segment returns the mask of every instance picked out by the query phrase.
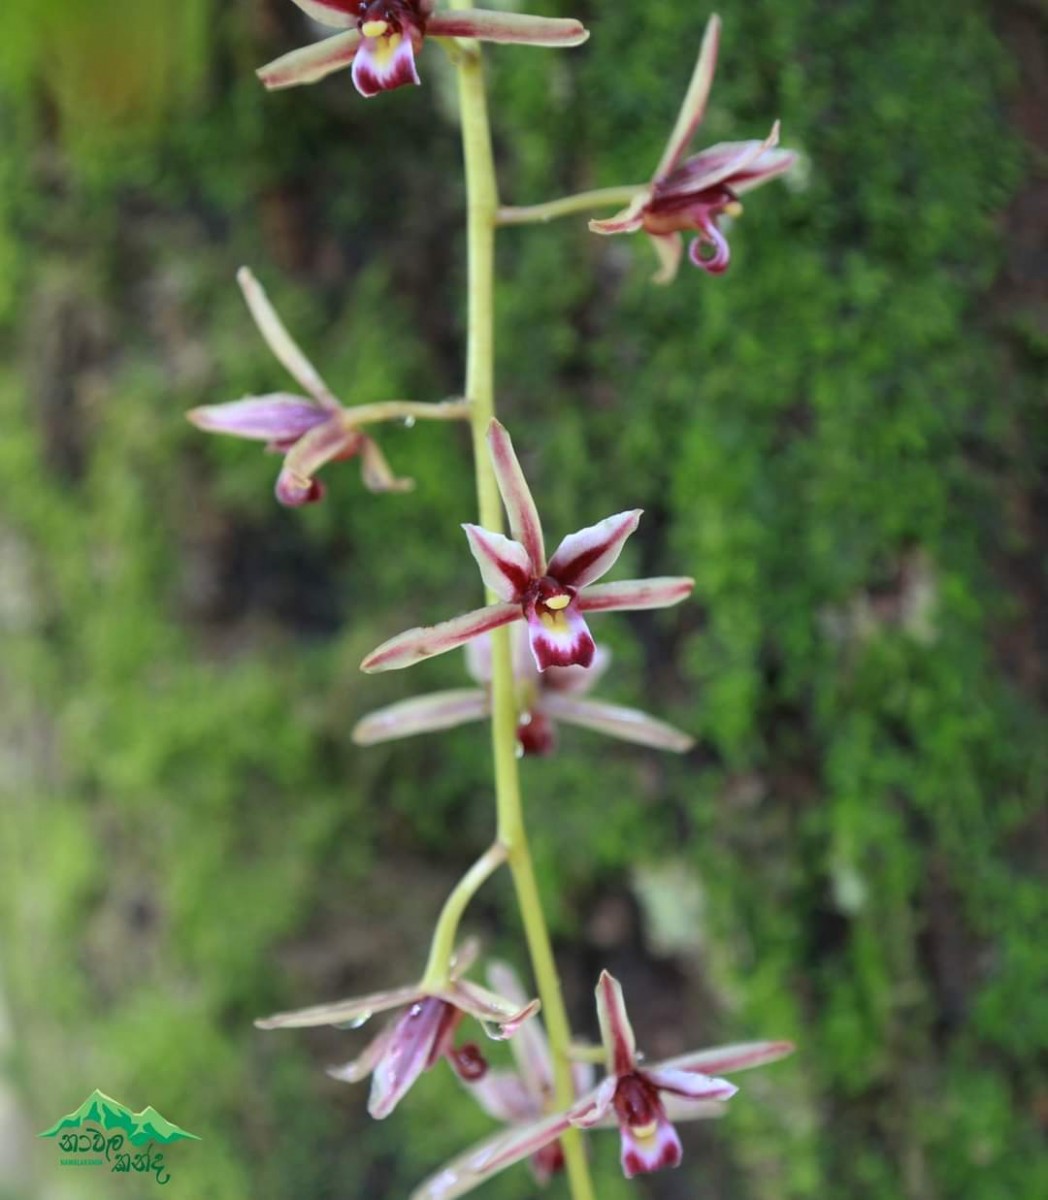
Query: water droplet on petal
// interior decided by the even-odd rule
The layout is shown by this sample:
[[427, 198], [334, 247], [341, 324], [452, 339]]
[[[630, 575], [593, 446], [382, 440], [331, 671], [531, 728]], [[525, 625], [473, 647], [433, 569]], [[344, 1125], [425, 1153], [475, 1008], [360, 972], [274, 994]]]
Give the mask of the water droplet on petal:
[[403, 426], [408, 429], [413, 428], [416, 423], [416, 418], [410, 415], [403, 418]]
[[371, 1018], [372, 1014], [370, 1011], [364, 1011], [348, 1022], [349, 1029], [359, 1029]]

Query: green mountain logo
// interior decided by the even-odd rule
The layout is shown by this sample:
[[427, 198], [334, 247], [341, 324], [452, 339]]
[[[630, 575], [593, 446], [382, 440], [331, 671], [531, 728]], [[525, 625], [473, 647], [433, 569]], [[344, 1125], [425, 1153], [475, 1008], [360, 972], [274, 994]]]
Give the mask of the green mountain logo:
[[141, 1146], [153, 1141], [167, 1144], [184, 1139], [201, 1140], [197, 1136], [170, 1122], [150, 1105], [137, 1113], [95, 1088], [77, 1109], [61, 1118], [53, 1127], [37, 1135], [43, 1138], [58, 1137], [63, 1131], [74, 1129], [90, 1123], [109, 1131], [120, 1131], [132, 1145]]

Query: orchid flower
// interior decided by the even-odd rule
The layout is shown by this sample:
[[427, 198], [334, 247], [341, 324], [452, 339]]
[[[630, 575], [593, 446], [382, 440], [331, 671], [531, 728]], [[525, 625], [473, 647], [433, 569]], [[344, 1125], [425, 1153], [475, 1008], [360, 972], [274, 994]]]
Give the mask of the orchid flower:
[[[554, 1078], [552, 1057], [548, 1041], [540, 1023], [536, 1021], [526, 1024], [510, 1044], [516, 1069], [490, 1069], [478, 1079], [467, 1082], [468, 1090], [489, 1115], [510, 1126], [527, 1125], [549, 1113], [554, 1106]], [[507, 964], [492, 961], [488, 968], [488, 983], [497, 993], [518, 1004], [526, 1004], [527, 997], [515, 972]], [[552, 1141], [540, 1148], [530, 1159], [532, 1173], [540, 1184], [548, 1183], [552, 1175], [563, 1169], [564, 1159], [558, 1143]], [[574, 1088], [576, 1096], [586, 1093], [592, 1086], [593, 1067], [590, 1063], [578, 1062], [571, 1065]]]
[[314, 477], [325, 463], [360, 456], [364, 484], [370, 491], [403, 491], [412, 488], [412, 481], [395, 477], [376, 443], [354, 424], [354, 410], [343, 407], [287, 331], [258, 281], [247, 268], [241, 268], [236, 277], [254, 320], [271, 351], [308, 395], [274, 393], [221, 404], [197, 407], [186, 414], [188, 419], [202, 430], [266, 442], [266, 449], [284, 454], [284, 464], [276, 482], [275, 495], [282, 504], [295, 507], [320, 500], [324, 487]]
[[299, 7], [320, 24], [346, 31], [277, 58], [256, 73], [269, 90], [318, 81], [333, 72], [352, 63], [352, 82], [365, 98], [411, 83], [420, 83], [414, 59], [426, 36], [475, 39], [499, 43], [516, 43], [555, 48], [576, 46], [588, 39], [588, 32], [579, 21], [473, 9], [434, 13], [435, 0], [293, 0]]
[[508, 515], [512, 538], [468, 524], [463, 526], [486, 587], [498, 597], [498, 602], [430, 627], [411, 629], [382, 644], [362, 661], [362, 670], [369, 672], [403, 668], [455, 648], [495, 628], [520, 619], [526, 620], [531, 650], [539, 672], [551, 667], [591, 666], [596, 647], [583, 616], [584, 612], [659, 608], [679, 603], [692, 591], [694, 580], [684, 577], [661, 577], [590, 586], [614, 565], [627, 538], [637, 527], [642, 510], [624, 511], [565, 537], [547, 563], [543, 535], [536, 507], [506, 429], [493, 418], [486, 436], [499, 490]]
[[471, 1042], [457, 1048], [453, 1044], [455, 1032], [465, 1014], [478, 1020], [490, 1038], [509, 1038], [541, 1007], [538, 999], [520, 1004], [461, 977], [476, 959], [476, 945], [470, 942], [454, 958], [446, 984], [434, 990], [416, 984], [258, 1019], [255, 1026], [266, 1029], [329, 1026], [358, 1028], [376, 1013], [402, 1008], [401, 1016], [384, 1027], [356, 1059], [342, 1066], [327, 1069], [329, 1076], [352, 1083], [373, 1075], [367, 1111], [378, 1120], [389, 1115], [420, 1074], [445, 1057], [463, 1079], [477, 1080], [488, 1068], [477, 1046]]
[[676, 276], [683, 248], [682, 231], [693, 230], [698, 234], [688, 249], [692, 263], [711, 274], [722, 274], [730, 262], [730, 247], [717, 222], [722, 215], [737, 217], [743, 211], [738, 196], [787, 171], [797, 158], [794, 152], [776, 149], [779, 137], [778, 120], [765, 140], [719, 144], [681, 161], [685, 150], [704, 114], [716, 65], [721, 24], [718, 16], [712, 16], [707, 25], [697, 63], [675, 126], [650, 184], [639, 192], [625, 209], [611, 218], [589, 221], [591, 231], [606, 235], [644, 231], [649, 235], [661, 265], [654, 281], [667, 284]]
[[[608, 668], [611, 656], [605, 648], [597, 647], [591, 666], [551, 667], [539, 673], [529, 648], [525, 625], [514, 625], [512, 644], [512, 664], [518, 708], [517, 742], [522, 755], [548, 755], [556, 746], [556, 719], [641, 745], [683, 754], [695, 743], [689, 735], [639, 710], [583, 698]], [[351, 735], [358, 745], [371, 745], [421, 733], [447, 729], [491, 716], [491, 635], [484, 635], [465, 644], [467, 670], [480, 687], [448, 690], [405, 700], [375, 711], [358, 722]]]
[[621, 1164], [627, 1177], [680, 1164], [682, 1145], [672, 1122], [714, 1118], [723, 1115], [736, 1086], [711, 1072], [732, 1072], [768, 1064], [792, 1053], [792, 1044], [782, 1041], [759, 1041], [688, 1053], [651, 1065], [644, 1064], [637, 1048], [618, 982], [605, 970], [595, 989], [607, 1075], [605, 1079], [567, 1110], [494, 1135], [450, 1161], [415, 1190], [410, 1200], [455, 1200], [513, 1164], [538, 1155], [573, 1126], [584, 1129], [619, 1128], [622, 1145]]

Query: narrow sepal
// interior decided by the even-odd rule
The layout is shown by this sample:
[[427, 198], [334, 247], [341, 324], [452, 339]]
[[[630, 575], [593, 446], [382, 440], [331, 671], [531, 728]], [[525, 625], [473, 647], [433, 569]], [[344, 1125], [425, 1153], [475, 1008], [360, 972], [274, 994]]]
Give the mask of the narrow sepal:
[[313, 365], [292, 337], [270, 301], [266, 292], [248, 267], [240, 267], [236, 277], [249, 310], [269, 349], [301, 387], [325, 409], [337, 412], [340, 407], [332, 392]]
[[481, 1022], [490, 1037], [501, 1039], [512, 1037], [523, 1023], [527, 1021], [539, 1011], [541, 1004], [537, 998], [520, 1005], [480, 985], [466, 980], [456, 979], [441, 993], [456, 1007]]
[[361, 1053], [354, 1059], [340, 1066], [331, 1066], [325, 1069], [325, 1073], [330, 1077], [342, 1082], [353, 1083], [360, 1082], [370, 1074], [384, 1053], [396, 1030], [396, 1022], [390, 1022], [372, 1038]]
[[584, 612], [652, 609], [672, 606], [684, 600], [691, 592], [694, 586], [694, 580], [687, 577], [654, 577], [646, 579], [622, 581], [591, 586], [580, 593], [577, 599], [580, 608]]
[[276, 90], [298, 85], [312, 84], [349, 65], [354, 59], [362, 43], [362, 37], [357, 29], [352, 29], [290, 52], [257, 69], [256, 74], [267, 90]]
[[356, 25], [358, 17], [358, 5], [350, 0], [292, 0], [295, 4], [314, 20], [331, 27], [348, 28]]
[[721, 23], [718, 15], [712, 15], [708, 21], [701, 44], [698, 59], [674, 127], [655, 172], [655, 178], [658, 179], [671, 171], [679, 160], [704, 115], [715, 71], [720, 39]]
[[527, 550], [521, 543], [471, 524], [464, 524], [463, 528], [468, 538], [470, 549], [478, 565], [485, 585], [503, 602], [519, 601], [532, 578], [532, 563]]
[[509, 520], [512, 537], [523, 545], [531, 560], [534, 574], [537, 578], [545, 573], [546, 565], [542, 526], [532, 494], [521, 469], [509, 433], [501, 423], [493, 418], [488, 428], [487, 441], [497, 483]]
[[408, 1004], [418, 999], [420, 995], [417, 983], [402, 987], [378, 992], [356, 998], [348, 999], [277, 1014], [255, 1020], [256, 1027], [266, 1029], [297, 1027], [310, 1027], [362, 1023], [375, 1014]]
[[645, 212], [652, 198], [650, 188], [637, 194], [626, 208], [611, 217], [603, 219], [591, 219], [588, 224], [590, 231], [603, 235], [611, 235], [634, 232], [643, 226]]
[[642, 510], [637, 509], [616, 514], [596, 524], [568, 535], [563, 539], [549, 562], [547, 573], [563, 585], [581, 589], [606, 573], [617, 560], [626, 541], [638, 525]]
[[605, 969], [599, 978], [596, 990], [597, 1013], [609, 1076], [622, 1076], [634, 1071], [636, 1059], [636, 1042], [625, 1004], [620, 983]]
[[313, 478], [321, 467], [334, 459], [351, 457], [361, 449], [366, 436], [333, 416], [305, 434], [288, 450], [276, 486], [278, 500], [287, 505], [298, 506], [320, 497]]
[[602, 1081], [599, 1086], [580, 1098], [568, 1113], [569, 1122], [578, 1128], [587, 1129], [596, 1127], [604, 1123], [613, 1112], [612, 1106], [619, 1079], [612, 1073]]
[[496, 1174], [539, 1151], [562, 1135], [570, 1127], [566, 1114], [555, 1114], [533, 1124], [494, 1135], [452, 1160], [418, 1187], [411, 1195], [410, 1200], [455, 1200], [471, 1191]]
[[684, 753], [694, 745], [694, 739], [682, 731], [639, 710], [593, 700], [547, 692], [543, 698], [543, 708], [550, 717], [632, 743], [676, 753]]
[[[736, 177], [746, 178], [751, 189], [755, 184], [755, 177], [762, 175], [756, 166], [778, 143], [780, 132], [780, 121], [775, 121], [769, 134], [763, 141], [757, 140], [718, 144], [685, 161], [674, 173], [658, 184], [651, 210], [656, 213], [665, 202], [699, 194], [721, 184], [735, 186]], [[781, 173], [794, 161], [792, 156], [785, 162], [777, 154], [766, 160], [767, 178]]]
[[352, 740], [358, 745], [372, 745], [388, 741], [451, 728], [485, 718], [490, 712], [490, 702], [486, 692], [480, 689], [456, 689], [408, 699], [370, 713], [359, 721], [352, 731]]
[[470, 612], [433, 626], [413, 628], [383, 643], [363, 660], [360, 668], [366, 672], [401, 669], [453, 649], [486, 632], [520, 618], [520, 605], [501, 603]]
[[679, 232], [664, 234], [650, 234], [649, 239], [659, 263], [658, 268], [652, 277], [652, 282], [659, 285], [667, 285], [675, 279], [683, 253], [683, 239]]
[[589, 31], [577, 20], [552, 18], [507, 12], [499, 12], [474, 9], [460, 12], [448, 11], [436, 13], [428, 19], [427, 34], [433, 36], [468, 38], [503, 44], [521, 44], [555, 48], [570, 48], [584, 43], [589, 37]]
[[308, 400], [288, 394], [274, 393], [221, 404], [200, 406], [186, 413], [187, 419], [201, 430], [268, 442], [294, 441], [318, 424], [328, 419], [329, 413]]
[[447, 1002], [435, 997], [428, 997], [415, 1002], [397, 1019], [372, 1072], [372, 1085], [368, 1103], [368, 1112], [374, 1119], [383, 1119], [390, 1114], [422, 1072], [432, 1063], [438, 1041], [445, 1032], [449, 1019], [454, 1020], [456, 1015], [450, 1012]]
[[415, 487], [413, 479], [395, 475], [379, 445], [371, 437], [360, 434], [359, 449], [362, 479], [366, 488], [373, 493], [399, 493], [411, 491]]
[[761, 1041], [733, 1044], [690, 1053], [674, 1057], [659, 1064], [659, 1068], [699, 1072], [704, 1074], [727, 1073], [761, 1066], [784, 1058], [794, 1052], [794, 1045], [786, 1040], [773, 1041]]

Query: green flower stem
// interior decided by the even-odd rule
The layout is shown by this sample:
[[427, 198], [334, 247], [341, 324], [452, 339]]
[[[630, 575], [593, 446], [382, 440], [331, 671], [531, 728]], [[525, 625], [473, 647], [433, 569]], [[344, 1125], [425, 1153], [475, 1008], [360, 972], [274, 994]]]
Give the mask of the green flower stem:
[[535, 205], [518, 207], [512, 206], [501, 207], [497, 210], [496, 221], [499, 226], [505, 226], [547, 222], [554, 219], [608, 206], [627, 206], [638, 194], [647, 190], [650, 185], [629, 185], [591, 190]]
[[472, 407], [467, 399], [457, 399], [433, 403], [393, 400], [352, 407], [344, 410], [345, 424], [355, 427], [363, 425], [398, 420], [413, 422], [417, 420], [449, 421], [470, 419]]
[[[465, 393], [472, 405], [472, 429], [480, 524], [491, 532], [502, 532], [503, 516], [497, 485], [487, 450], [486, 434], [494, 412], [494, 242], [498, 200], [481, 56], [477, 47], [463, 42], [457, 68], [466, 179], [468, 222], [468, 337]], [[492, 729], [496, 791], [498, 841], [506, 850], [553, 1057], [556, 1105], [567, 1109], [575, 1100], [568, 1051], [571, 1034], [525, 832], [516, 749], [516, 711], [508, 627], [495, 630], [492, 637]], [[572, 1200], [593, 1200], [594, 1194], [580, 1133], [571, 1129], [562, 1139]], [[455, 0], [455, 7], [469, 8], [469, 0]]]
[[449, 965], [453, 956], [459, 923], [470, 901], [482, 885], [507, 859], [507, 847], [497, 839], [462, 877], [449, 895], [440, 913], [431, 943], [429, 958], [420, 985], [423, 989], [438, 990], [448, 982]]

